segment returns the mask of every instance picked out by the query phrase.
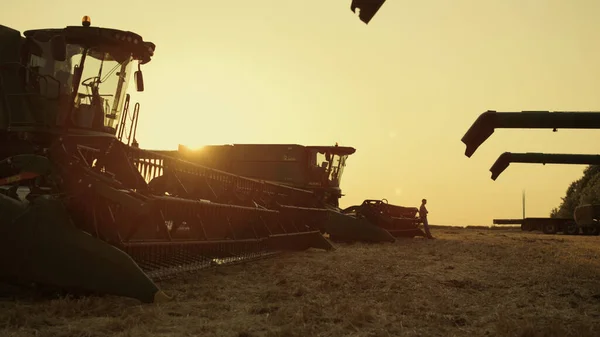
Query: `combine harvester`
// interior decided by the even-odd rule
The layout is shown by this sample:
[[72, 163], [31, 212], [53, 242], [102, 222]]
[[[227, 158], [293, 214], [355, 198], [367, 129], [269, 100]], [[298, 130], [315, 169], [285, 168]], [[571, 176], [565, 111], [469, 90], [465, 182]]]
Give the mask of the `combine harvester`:
[[331, 146], [305, 146], [293, 144], [235, 144], [233, 145], [212, 145], [196, 150], [180, 145], [177, 151], [153, 151], [172, 157], [243, 176], [299, 189], [312, 191], [319, 201], [318, 208], [312, 211], [314, 216], [327, 218], [319, 229], [335, 241], [363, 241], [370, 242], [395, 241], [394, 237], [405, 237], [426, 236], [419, 226], [421, 222], [417, 214], [419, 210], [415, 207], [405, 207], [388, 204], [387, 200], [365, 200], [361, 205], [340, 209], [338, 200], [343, 196], [340, 186], [347, 159], [356, 151], [353, 147]]
[[[180, 272], [194, 270], [215, 264], [268, 256], [283, 250], [303, 250], [311, 247], [329, 250], [334, 248], [320, 233], [322, 218], [296, 215], [319, 211], [320, 200], [312, 191], [246, 178], [137, 148], [119, 141], [124, 132], [124, 116], [129, 106], [129, 97], [126, 93], [130, 75], [134, 77], [138, 92], [144, 89], [141, 66], [151, 61], [156, 46], [132, 32], [90, 26], [90, 19], [84, 16], [83, 25], [63, 28], [30, 30], [22, 34], [0, 24], [0, 185], [7, 187], [0, 194], [0, 281], [21, 285], [35, 284], [60, 290], [110, 294], [135, 298], [145, 302], [155, 302], [169, 299], [153, 281]], [[194, 193], [201, 184], [210, 187], [211, 197], [200, 199]], [[166, 175], [161, 184], [148, 183]], [[136, 123], [139, 109], [137, 104], [133, 115]], [[169, 194], [171, 186], [178, 186], [177, 191]], [[131, 74], [135, 61], [139, 69]]]
[[[461, 140], [466, 146], [465, 156], [471, 157], [481, 144], [491, 136], [497, 128], [551, 129], [556, 132], [558, 128], [571, 129], [600, 129], [600, 112], [556, 112], [540, 111], [506, 112], [487, 111], [480, 115]], [[506, 152], [501, 155], [490, 169], [494, 181], [512, 163], [572, 164], [589, 165], [600, 165], [600, 155], [569, 154], [517, 153]], [[542, 227], [543, 232], [554, 233], [561, 230], [567, 234], [578, 234], [580, 230], [585, 235], [598, 235], [600, 231], [600, 205], [581, 205], [576, 208], [574, 215], [575, 224], [572, 223], [572, 219], [555, 219], [544, 221], [538, 217], [536, 221], [528, 221]], [[523, 229], [530, 230], [533, 225]]]
[[[201, 268], [216, 263], [264, 256], [283, 250], [302, 250], [310, 247], [326, 249], [333, 248], [317, 229], [313, 219], [298, 220], [267, 205], [294, 205], [300, 210], [316, 205], [317, 200], [311, 192], [252, 180], [165, 157], [124, 144], [116, 138], [121, 111], [129, 106], [126, 85], [134, 63], [138, 62], [138, 69], [134, 74], [138, 91], [143, 91], [142, 65], [149, 62], [156, 46], [135, 33], [111, 29], [92, 27], [86, 16], [83, 26], [25, 31], [23, 38], [17, 31], [0, 26], [1, 125], [0, 169], [2, 185], [12, 185], [0, 198], [0, 219], [1, 241], [0, 280], [17, 283], [37, 283], [54, 287], [130, 296], [148, 303], [165, 297], [151, 280], [179, 272]], [[147, 182], [165, 172], [180, 172], [179, 178], [192, 182], [211, 182], [220, 197], [204, 200], [150, 190]], [[226, 202], [230, 198], [260, 199], [265, 207], [236, 206]], [[30, 188], [24, 201], [16, 192], [19, 185]]]

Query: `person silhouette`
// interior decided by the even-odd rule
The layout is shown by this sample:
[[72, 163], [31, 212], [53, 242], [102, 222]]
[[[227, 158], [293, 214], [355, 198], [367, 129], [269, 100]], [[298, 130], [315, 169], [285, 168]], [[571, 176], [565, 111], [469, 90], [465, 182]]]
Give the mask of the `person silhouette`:
[[420, 218], [423, 223], [427, 238], [430, 239], [434, 239], [430, 231], [427, 217], [428, 213], [428, 211], [425, 205], [426, 205], [427, 201], [426, 199], [422, 199], [422, 201], [421, 205], [419, 209], [419, 214]]

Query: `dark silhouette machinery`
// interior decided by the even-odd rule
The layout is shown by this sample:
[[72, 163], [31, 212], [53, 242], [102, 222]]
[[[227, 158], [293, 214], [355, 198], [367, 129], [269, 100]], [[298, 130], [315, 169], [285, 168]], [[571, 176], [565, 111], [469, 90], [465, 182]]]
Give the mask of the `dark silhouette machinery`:
[[[466, 146], [465, 156], [471, 157], [481, 144], [493, 134], [496, 128], [550, 129], [556, 132], [559, 128], [566, 129], [600, 129], [600, 112], [556, 112], [540, 111], [506, 112], [487, 111], [480, 115], [461, 140]], [[490, 169], [492, 173], [492, 179], [496, 180], [501, 173], [512, 163], [570, 164], [593, 165], [600, 165], [600, 156], [596, 155], [570, 154], [518, 153], [505, 152], [501, 155]], [[577, 207], [574, 214], [574, 220], [584, 235], [598, 235], [600, 231], [598, 220], [600, 219], [600, 205], [585, 204]], [[574, 227], [569, 219], [563, 219], [565, 233], [575, 234], [580, 230]], [[555, 232], [559, 225], [555, 220], [547, 221], [549, 228], [545, 232]]]
[[[44, 285], [129, 296], [149, 303], [164, 297], [152, 280], [182, 271], [195, 269], [220, 261], [263, 256], [284, 249], [333, 248], [317, 229], [319, 219], [309, 217], [295, 218], [295, 214], [313, 210], [318, 201], [311, 192], [258, 181], [183, 162], [126, 145], [117, 139], [117, 128], [127, 99], [125, 94], [128, 77], [132, 72], [139, 91], [143, 90], [143, 79], [140, 66], [149, 62], [156, 46], [135, 33], [91, 26], [85, 19], [83, 26], [25, 31], [23, 38], [19, 32], [0, 25], [0, 139], [0, 172], [3, 184], [13, 185], [0, 196], [0, 251], [0, 280], [16, 283], [38, 283]], [[165, 175], [193, 186], [210, 183], [212, 198], [186, 197], [180, 194], [148, 188], [150, 180]], [[28, 187], [26, 198], [19, 196], [19, 187]], [[244, 205], [252, 198], [262, 207]], [[131, 68], [137, 60], [138, 70], [133, 73]], [[197, 192], [201, 197], [206, 188], [199, 188]]]
[[232, 145], [217, 145], [205, 146], [200, 149], [196, 150], [180, 145], [178, 151], [154, 151], [177, 157], [202, 165], [244, 176], [313, 191], [326, 205], [335, 207], [339, 206], [339, 200], [342, 196], [340, 185], [347, 158], [356, 151], [353, 147], [333, 146], [305, 146], [294, 144], [236, 144]]
[[[348, 157], [357, 151], [353, 147], [333, 146], [305, 146], [293, 144], [235, 144], [206, 146], [196, 150], [180, 145], [177, 151], [153, 151], [197, 164], [210, 167], [243, 176], [310, 191], [315, 195], [320, 202], [319, 207], [323, 208], [322, 213], [328, 214], [331, 220], [323, 223], [322, 232], [327, 232], [334, 240], [349, 241], [355, 240], [370, 241], [394, 241], [393, 237], [403, 237], [426, 236], [419, 227], [421, 222], [417, 214], [419, 210], [415, 207], [405, 207], [388, 204], [387, 200], [365, 200], [362, 204], [344, 209], [339, 208], [339, 199], [343, 196], [340, 185]], [[373, 230], [372, 225], [384, 230]], [[350, 231], [349, 228], [355, 228], [356, 232]], [[361, 228], [357, 223], [364, 223]], [[360, 221], [349, 221], [355, 219]]]
[[360, 20], [367, 24], [368, 24], [373, 17], [385, 2], [385, 0], [352, 0], [351, 6], [351, 10], [356, 13], [356, 9], [359, 9], [359, 16]]
[[[334, 246], [321, 234], [326, 233], [343, 240], [394, 241], [393, 235], [363, 217], [345, 214], [336, 208], [341, 172], [337, 174], [337, 186], [309, 188], [251, 178], [186, 161], [166, 154], [140, 149], [134, 138], [140, 104], [135, 105], [128, 131], [125, 135], [129, 101], [126, 85], [133, 76], [138, 91], [144, 90], [141, 66], [148, 63], [154, 55], [155, 45], [132, 32], [92, 26], [88, 17], [84, 17], [83, 26], [70, 26], [59, 29], [40, 29], [21, 32], [0, 25], [0, 186], [0, 281], [23, 285], [36, 284], [54, 289], [112, 294], [136, 298], [144, 302], [160, 301], [169, 298], [154, 284], [154, 280], [212, 265], [268, 256], [281, 251], [314, 248], [329, 250]], [[374, 12], [362, 11], [367, 23]], [[127, 144], [121, 141], [126, 134]]]

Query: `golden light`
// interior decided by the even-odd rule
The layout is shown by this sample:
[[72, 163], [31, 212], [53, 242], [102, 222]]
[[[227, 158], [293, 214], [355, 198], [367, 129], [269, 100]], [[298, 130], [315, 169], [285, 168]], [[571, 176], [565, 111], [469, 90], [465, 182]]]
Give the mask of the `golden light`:
[[179, 144], [178, 149], [178, 151], [184, 152], [185, 151], [191, 151], [191, 152], [203, 150], [204, 146], [188, 146], [181, 144]]
[[91, 19], [90, 17], [86, 15], [87, 16], [83, 16], [82, 21], [82, 25], [85, 27], [89, 27], [91, 24]]

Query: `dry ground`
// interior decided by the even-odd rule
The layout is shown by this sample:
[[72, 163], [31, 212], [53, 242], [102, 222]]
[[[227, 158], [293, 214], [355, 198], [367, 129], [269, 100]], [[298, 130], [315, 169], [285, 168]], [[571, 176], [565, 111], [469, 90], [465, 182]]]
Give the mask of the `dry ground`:
[[438, 240], [404, 239], [393, 244], [371, 245], [362, 244], [342, 245], [332, 252], [312, 250], [245, 264], [203, 271], [161, 284], [162, 288], [176, 299], [171, 303], [160, 305], [140, 305], [135, 301], [115, 297], [49, 300], [40, 303], [5, 301], [0, 303], [0, 336], [397, 336], [600, 336], [600, 237], [577, 237], [505, 231], [466, 229], [436, 229]]

